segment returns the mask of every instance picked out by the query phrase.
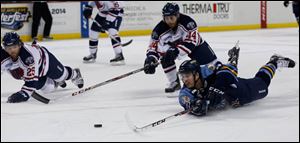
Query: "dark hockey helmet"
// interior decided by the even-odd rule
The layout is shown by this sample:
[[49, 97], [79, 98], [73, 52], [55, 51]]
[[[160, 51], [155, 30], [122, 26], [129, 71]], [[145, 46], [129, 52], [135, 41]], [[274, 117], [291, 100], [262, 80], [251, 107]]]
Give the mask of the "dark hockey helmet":
[[[188, 61], [184, 61], [180, 66], [178, 71], [180, 76], [182, 77], [180, 78], [183, 78], [185, 74], [192, 74], [194, 77], [194, 86], [192, 87], [195, 87], [196, 82], [199, 80], [202, 82], [204, 82], [204, 80], [201, 73], [201, 68], [199, 64], [198, 64], [196, 60], [186, 60]], [[200, 79], [196, 79], [196, 74], [198, 73], [199, 74], [199, 78]]]
[[200, 70], [200, 66], [197, 62], [196, 60], [186, 60], [188, 61], [184, 61], [180, 66], [179, 69], [179, 73], [181, 74], [190, 73], [194, 73], [198, 72], [199, 74]]
[[162, 12], [163, 16], [170, 16], [179, 14], [179, 6], [175, 3], [167, 3], [163, 8]]
[[4, 49], [10, 46], [16, 45], [20, 45], [22, 42], [19, 35], [15, 32], [9, 32], [5, 34], [2, 40], [4, 48]]

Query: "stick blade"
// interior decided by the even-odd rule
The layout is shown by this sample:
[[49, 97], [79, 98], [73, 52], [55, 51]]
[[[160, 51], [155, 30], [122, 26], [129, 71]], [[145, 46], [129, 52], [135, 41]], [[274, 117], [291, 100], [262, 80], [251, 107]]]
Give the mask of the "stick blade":
[[132, 38], [131, 40], [127, 42], [122, 44], [122, 48], [123, 47], [127, 46], [133, 42]]
[[141, 131], [138, 127], [134, 125], [132, 121], [131, 121], [129, 117], [128, 112], [126, 112], [125, 117], [128, 127], [135, 132], [140, 132]]
[[42, 96], [35, 92], [33, 92], [32, 97], [37, 100], [45, 104], [49, 104], [50, 100], [51, 99], [48, 99]]

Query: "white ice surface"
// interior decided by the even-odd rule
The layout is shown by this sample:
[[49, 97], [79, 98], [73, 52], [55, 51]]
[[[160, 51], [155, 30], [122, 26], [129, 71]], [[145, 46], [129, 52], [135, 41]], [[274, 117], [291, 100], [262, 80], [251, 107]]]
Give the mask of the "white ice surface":
[[[183, 110], [178, 103], [177, 98], [167, 98], [164, 89], [168, 82], [160, 66], [155, 75], [146, 75], [142, 72], [96, 89], [81, 96], [67, 98], [45, 105], [33, 99], [21, 104], [6, 104], [7, 97], [21, 88], [23, 82], [14, 80], [7, 74], [1, 75], [1, 141], [201, 141], [299, 141], [299, 32], [297, 28], [260, 30], [208, 33], [201, 33], [202, 37], [210, 44], [221, 61], [227, 61], [227, 51], [240, 39], [240, 45], [239, 76], [248, 78], [253, 77], [260, 67], [266, 63], [272, 54], [277, 53], [292, 58], [298, 63], [294, 69], [284, 69], [277, 71], [269, 89], [269, 95], [265, 98], [242, 108], [232, 109], [210, 114], [202, 119], [188, 115], [182, 116], [142, 133], [134, 133], [128, 126], [124, 117], [127, 112], [133, 123], [139, 126], [145, 125]], [[44, 42], [39, 43], [48, 48], [63, 64], [80, 68], [85, 80], [85, 87], [99, 83], [125, 73], [142, 67], [149, 40], [149, 36], [141, 37], [123, 37], [122, 41], [135, 40], [130, 46], [122, 48], [127, 62], [126, 66], [110, 66], [109, 61], [114, 55], [109, 39], [101, 38], [99, 42], [98, 58], [96, 64], [83, 64], [82, 58], [88, 54], [88, 39], [67, 40]], [[68, 96], [78, 89], [69, 81], [67, 88], [45, 96], [52, 99]], [[93, 128], [96, 123], [102, 123], [104, 128]], [[178, 66], [184, 61], [177, 61]]]

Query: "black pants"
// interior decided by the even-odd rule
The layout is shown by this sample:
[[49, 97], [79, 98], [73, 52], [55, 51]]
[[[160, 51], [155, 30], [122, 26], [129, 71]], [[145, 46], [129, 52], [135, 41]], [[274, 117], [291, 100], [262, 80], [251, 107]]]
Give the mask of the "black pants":
[[32, 38], [37, 37], [38, 32], [38, 28], [42, 17], [45, 22], [45, 26], [44, 29], [43, 36], [46, 37], [50, 35], [50, 31], [52, 26], [52, 17], [47, 3], [45, 2], [34, 2], [33, 5], [33, 17], [32, 30], [32, 34], [31, 36]]
[[105, 30], [104, 31], [109, 29], [110, 28], [116, 29], [118, 32], [121, 25], [122, 21], [123, 18], [121, 17], [117, 17], [115, 21], [113, 22], [107, 21], [105, 17], [101, 17], [101, 16], [97, 14], [95, 18], [95, 21], [97, 21], [97, 23], [95, 22], [92, 23], [91, 29], [94, 31], [101, 32], [101, 30]]

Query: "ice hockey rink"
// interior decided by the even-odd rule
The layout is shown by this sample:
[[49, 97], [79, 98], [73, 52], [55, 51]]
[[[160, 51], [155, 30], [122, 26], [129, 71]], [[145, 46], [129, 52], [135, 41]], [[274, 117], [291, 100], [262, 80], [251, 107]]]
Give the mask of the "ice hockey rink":
[[[209, 43], [216, 53], [220, 61], [227, 61], [227, 52], [239, 39], [240, 43], [239, 77], [252, 78], [260, 67], [265, 64], [274, 53], [290, 57], [298, 63], [294, 69], [282, 69], [277, 71], [269, 89], [269, 93], [266, 98], [237, 109], [230, 108], [224, 111], [210, 113], [205, 117], [196, 117], [189, 115], [183, 115], [149, 130], [139, 133], [133, 132], [129, 127], [125, 118], [125, 113], [129, 116], [131, 121], [138, 126], [146, 125], [183, 110], [180, 106], [176, 97], [169, 98], [177, 93], [171, 94], [164, 93], [167, 81], [161, 67], [157, 68], [156, 75], [146, 75], [142, 72], [95, 89], [82, 95], [72, 97], [71, 93], [78, 90], [72, 83], [68, 81], [68, 87], [44, 96], [56, 101], [46, 105], [31, 98], [27, 103], [13, 104], [6, 103], [8, 96], [19, 90], [24, 82], [14, 80], [8, 73], [1, 74], [1, 141], [200, 141], [299, 141], [299, 28], [287, 28], [285, 29], [251, 30], [245, 31], [201, 33], [203, 38]], [[145, 59], [145, 54], [149, 41], [149, 36], [142, 36], [138, 37], [123, 37], [124, 42], [133, 39], [133, 43], [123, 49], [126, 60], [126, 66], [110, 66], [109, 61], [114, 55], [109, 38], [101, 38], [99, 42], [98, 58], [95, 64], [84, 64], [81, 59], [88, 54], [88, 39], [63, 40], [57, 41], [40, 42], [40, 44], [48, 48], [63, 64], [80, 68], [85, 80], [85, 88], [142, 67]], [[103, 124], [103, 128], [94, 128], [94, 124]], [[184, 61], [177, 61], [178, 66]]]

